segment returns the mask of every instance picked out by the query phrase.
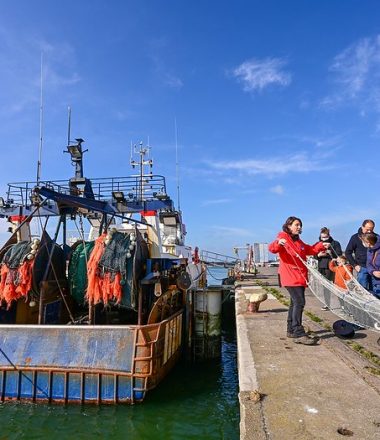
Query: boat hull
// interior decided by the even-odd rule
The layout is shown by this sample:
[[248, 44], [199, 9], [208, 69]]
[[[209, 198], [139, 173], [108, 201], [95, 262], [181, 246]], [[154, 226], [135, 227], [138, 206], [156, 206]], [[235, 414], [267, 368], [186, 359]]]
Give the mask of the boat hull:
[[1, 401], [12, 400], [27, 400], [37, 402], [62, 403], [121, 403], [132, 404], [143, 400], [147, 391], [155, 387], [171, 369], [179, 358], [182, 344], [182, 333], [183, 311], [179, 311], [169, 318], [156, 324], [146, 325], [114, 326], [0, 325], [0, 397]]

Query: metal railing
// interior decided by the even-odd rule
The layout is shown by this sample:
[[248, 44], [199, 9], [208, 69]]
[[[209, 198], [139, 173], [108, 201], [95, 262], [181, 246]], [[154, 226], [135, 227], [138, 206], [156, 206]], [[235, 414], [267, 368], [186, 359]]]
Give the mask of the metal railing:
[[216, 266], [229, 267], [233, 267], [239, 260], [237, 258], [210, 251], [205, 250], [201, 250], [200, 257], [201, 261], [208, 265]]
[[[146, 201], [158, 199], [162, 196], [166, 196], [166, 184], [164, 176], [148, 174], [150, 175], [144, 175], [142, 179], [140, 175], [124, 177], [100, 178], [90, 179], [95, 199], [103, 201], [112, 200], [112, 194], [117, 191], [123, 193], [126, 200], [141, 201]], [[74, 195], [81, 195], [80, 191], [77, 186], [70, 185], [70, 181], [66, 180], [59, 180], [55, 181], [23, 182], [8, 183], [7, 202], [13, 205], [17, 205], [24, 206], [30, 204], [30, 198], [36, 186], [40, 187], [44, 186], [61, 194], [73, 194], [73, 189], [79, 191]]]

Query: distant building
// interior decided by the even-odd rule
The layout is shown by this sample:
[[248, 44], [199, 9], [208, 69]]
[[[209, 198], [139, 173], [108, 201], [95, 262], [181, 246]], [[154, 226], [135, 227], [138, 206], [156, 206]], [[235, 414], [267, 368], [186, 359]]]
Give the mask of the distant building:
[[253, 246], [253, 252], [254, 262], [257, 264], [265, 264], [269, 262], [269, 258], [268, 243], [254, 243]]

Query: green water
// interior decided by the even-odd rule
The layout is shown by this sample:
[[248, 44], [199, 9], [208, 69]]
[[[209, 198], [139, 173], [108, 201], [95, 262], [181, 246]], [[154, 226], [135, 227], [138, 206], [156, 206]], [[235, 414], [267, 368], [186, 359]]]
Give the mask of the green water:
[[236, 365], [236, 338], [228, 332], [223, 335], [221, 360], [193, 365], [180, 363], [156, 389], [150, 392], [143, 403], [133, 406], [63, 406], [10, 403], [0, 405], [1, 440], [10, 439], [66, 439], [70, 438], [81, 439], [125, 439], [129, 440], [162, 439], [172, 440], [183, 439], [226, 439], [231, 440], [238, 439], [239, 410], [237, 396], [238, 389]]
[[180, 363], [159, 386], [148, 394], [145, 401], [141, 404], [130, 406], [62, 406], [13, 403], [0, 404], [0, 440], [23, 439], [78, 439], [172, 440], [215, 440], [237, 440], [239, 436], [239, 425], [238, 384], [236, 358], [237, 354], [235, 331], [232, 320], [225, 320], [222, 338], [222, 354], [221, 359], [198, 364]]

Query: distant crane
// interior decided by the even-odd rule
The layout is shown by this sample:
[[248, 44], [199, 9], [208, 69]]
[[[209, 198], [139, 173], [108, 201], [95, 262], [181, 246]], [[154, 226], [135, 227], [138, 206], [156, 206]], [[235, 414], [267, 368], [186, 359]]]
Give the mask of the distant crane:
[[[252, 245], [248, 243], [244, 246], [235, 246], [234, 245], [233, 250], [235, 254], [241, 260], [243, 264], [243, 270], [248, 273], [257, 271], [256, 270], [256, 266], [255, 266], [253, 250], [253, 245]], [[239, 254], [239, 250], [246, 250], [247, 254], [245, 260], [242, 259]]]

